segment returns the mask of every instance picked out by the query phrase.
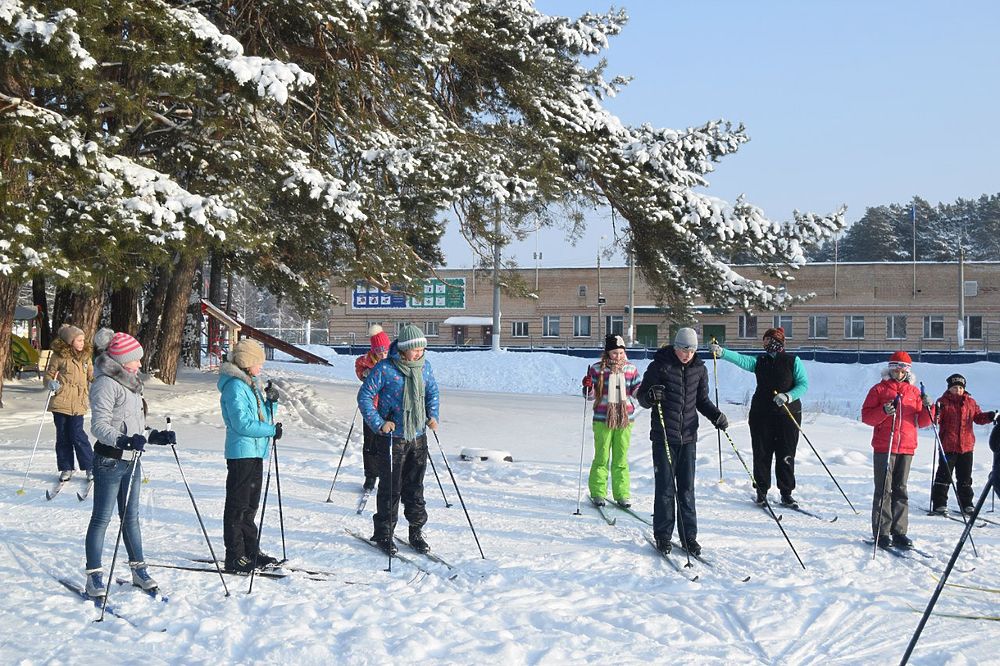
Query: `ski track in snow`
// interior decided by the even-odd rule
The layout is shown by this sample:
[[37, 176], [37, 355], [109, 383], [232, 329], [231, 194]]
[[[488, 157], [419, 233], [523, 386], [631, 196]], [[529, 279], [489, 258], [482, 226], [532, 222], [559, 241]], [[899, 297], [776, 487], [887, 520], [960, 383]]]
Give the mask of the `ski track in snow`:
[[[429, 515], [426, 533], [434, 551], [457, 567], [454, 573], [404, 548], [400, 551], [433, 572], [428, 576], [398, 560], [387, 573], [387, 558], [343, 532], [348, 527], [370, 535], [374, 496], [362, 516], [354, 514], [362, 478], [361, 419], [357, 417], [331, 503], [324, 502], [351, 426], [357, 388], [352, 359], [333, 356], [333, 369], [278, 363], [265, 368], [284, 396], [276, 418], [285, 424], [285, 437], [278, 442], [286, 546], [292, 565], [335, 572], [329, 580], [315, 582], [296, 572], [281, 580], [256, 578], [251, 596], [246, 578], [226, 576], [232, 597], [224, 598], [218, 575], [163, 568], [150, 570], [171, 600], [165, 605], [129, 586], [113, 586], [111, 604], [139, 630], [112, 616], [94, 624], [99, 611], [70, 594], [47, 571], [83, 584], [83, 542], [92, 503], [75, 498], [76, 481], [49, 503], [43, 493], [54, 482], [51, 417], [47, 415], [24, 495], [17, 495], [35, 437], [45, 393], [37, 381], [13, 382], [4, 388], [8, 407], [0, 413], [0, 543], [0, 573], [7, 584], [6, 603], [0, 606], [0, 659], [6, 663], [70, 663], [99, 660], [134, 663], [244, 663], [264, 661], [301, 664], [406, 662], [515, 664], [560, 663], [860, 664], [897, 662], [919, 617], [906, 604], [923, 609], [935, 584], [930, 568], [866, 548], [871, 497], [870, 431], [854, 415], [880, 367], [807, 364], [811, 385], [803, 427], [861, 514], [854, 515], [803, 439], [797, 455], [798, 496], [806, 509], [840, 520], [832, 524], [778, 507], [776, 490], [770, 499], [808, 569], [802, 571], [771, 518], [753, 504], [749, 480], [725, 438], [722, 442], [724, 481], [719, 483], [717, 433], [704, 422], [697, 451], [699, 538], [715, 568], [693, 562], [698, 582], [685, 580], [654, 552], [642, 535], [652, 529], [613, 507], [618, 526], [607, 526], [587, 499], [586, 478], [577, 510], [581, 436], [587, 477], [593, 438], [575, 387], [588, 361], [543, 354], [505, 354], [497, 358], [466, 352], [430, 355], [442, 382], [441, 440], [488, 559], [481, 559], [434, 438], [428, 443], [452, 507], [447, 510], [430, 469], [424, 486]], [[214, 375], [185, 371], [176, 387], [148, 384], [149, 426], [160, 429], [169, 414], [178, 436], [177, 451], [218, 557], [224, 556], [221, 519], [225, 492], [224, 439]], [[170, 450], [151, 446], [145, 455], [140, 517], [146, 561], [190, 565], [190, 559], [210, 556]], [[932, 617], [911, 663], [988, 664], [1000, 632], [994, 624]], [[962, 525], [924, 515], [930, 478], [931, 430], [922, 431], [910, 478], [910, 535], [935, 558], [925, 562], [942, 571]], [[751, 456], [745, 406], [754, 377], [720, 363], [721, 396], [733, 439], [749, 465]], [[648, 516], [653, 492], [648, 410], [639, 411], [629, 454], [635, 512]], [[959, 564], [973, 572], [952, 574], [952, 582], [995, 586], [1000, 554], [1000, 526], [974, 530], [979, 559], [967, 547]], [[941, 612], [995, 613], [995, 594], [947, 588], [937, 606]], [[1000, 406], [1000, 391], [989, 384], [995, 366], [984, 363], [961, 367], [984, 410]], [[264, 518], [263, 550], [282, 555], [274, 476]], [[509, 450], [515, 463], [459, 460], [463, 447]], [[988, 428], [977, 428], [976, 485], [986, 478]], [[953, 367], [917, 365], [929, 388], [940, 388]], [[467, 385], [510, 389], [510, 381], [523, 390], [518, 394], [468, 392]], [[106, 576], [118, 523], [111, 521], [104, 550]], [[122, 546], [114, 574], [127, 576], [127, 557]]]

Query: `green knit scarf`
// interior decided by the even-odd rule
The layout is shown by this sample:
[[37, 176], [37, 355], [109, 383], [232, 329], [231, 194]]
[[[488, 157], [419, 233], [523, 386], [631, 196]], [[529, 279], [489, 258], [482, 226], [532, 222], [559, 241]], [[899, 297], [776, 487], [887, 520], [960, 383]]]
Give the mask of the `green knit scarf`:
[[404, 377], [403, 400], [403, 428], [405, 440], [413, 440], [417, 435], [418, 431], [422, 431], [427, 421], [424, 396], [424, 381], [422, 373], [425, 361], [424, 357], [414, 361], [408, 361], [400, 357], [391, 359], [394, 365]]

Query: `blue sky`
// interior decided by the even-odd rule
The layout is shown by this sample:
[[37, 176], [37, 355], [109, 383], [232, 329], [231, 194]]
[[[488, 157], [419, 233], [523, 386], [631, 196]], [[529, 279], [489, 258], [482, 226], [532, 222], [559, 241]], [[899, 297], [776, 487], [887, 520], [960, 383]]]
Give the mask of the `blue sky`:
[[[787, 219], [794, 209], [826, 214], [847, 203], [847, 221], [856, 221], [868, 206], [906, 201], [915, 194], [935, 203], [1000, 191], [996, 165], [1000, 147], [998, 76], [1000, 61], [1000, 3], [980, 1], [945, 2], [872, 0], [726, 1], [643, 0], [623, 3], [631, 21], [607, 50], [608, 75], [630, 75], [635, 78], [607, 107], [627, 123], [682, 128], [721, 118], [745, 125], [752, 141], [718, 164], [709, 193], [731, 201], [742, 192], [773, 219]], [[593, 264], [602, 233], [611, 236], [607, 214], [595, 214], [586, 237], [573, 248], [556, 229], [538, 235], [544, 266]], [[587, 11], [605, 11], [612, 5], [592, 0], [542, 0], [535, 4], [544, 13], [577, 16]], [[453, 229], [442, 242], [450, 267], [469, 266], [472, 253]], [[532, 267], [533, 239], [507, 249], [522, 266]]]

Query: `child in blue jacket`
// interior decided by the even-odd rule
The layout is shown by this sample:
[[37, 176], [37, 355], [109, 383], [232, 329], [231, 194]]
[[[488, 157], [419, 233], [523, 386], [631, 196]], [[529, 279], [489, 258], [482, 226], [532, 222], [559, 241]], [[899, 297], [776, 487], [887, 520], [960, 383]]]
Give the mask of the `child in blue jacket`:
[[225, 454], [228, 468], [224, 514], [225, 570], [233, 573], [248, 574], [256, 567], [273, 566], [278, 560], [261, 552], [257, 540], [258, 530], [254, 521], [260, 498], [263, 473], [263, 460], [269, 453], [269, 438], [280, 439], [282, 431], [280, 423], [273, 423], [273, 411], [278, 399], [277, 389], [268, 388], [266, 393], [261, 390], [259, 377], [265, 358], [264, 350], [256, 341], [245, 338], [232, 349], [232, 361], [221, 364], [218, 385], [223, 419], [226, 426]]
[[409, 543], [416, 551], [426, 553], [430, 549], [421, 531], [428, 519], [422, 490], [428, 454], [425, 426], [437, 431], [439, 399], [438, 388], [430, 365], [424, 357], [426, 338], [418, 327], [412, 324], [403, 327], [397, 340], [391, 345], [388, 358], [379, 362], [368, 374], [358, 394], [358, 405], [365, 422], [377, 435], [375, 445], [378, 467], [377, 510], [373, 517], [374, 527], [373, 541], [388, 554], [395, 553], [393, 535], [397, 520], [399, 501], [403, 502], [405, 516], [409, 524]]

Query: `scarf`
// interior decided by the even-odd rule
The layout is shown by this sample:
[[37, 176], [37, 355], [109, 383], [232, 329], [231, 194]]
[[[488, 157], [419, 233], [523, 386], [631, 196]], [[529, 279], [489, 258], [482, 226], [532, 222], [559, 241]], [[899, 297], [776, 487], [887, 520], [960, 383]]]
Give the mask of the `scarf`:
[[764, 346], [765, 351], [773, 357], [775, 355], [780, 352], [784, 351], [784, 344], [772, 338], [767, 341], [767, 342]]
[[[613, 362], [609, 360], [602, 361], [601, 374], [598, 390], [597, 402], [600, 402], [600, 394], [607, 394], [607, 407], [606, 424], [609, 429], [621, 429], [626, 427], [629, 423], [628, 409], [629, 403], [624, 367], [628, 360], [624, 359], [619, 362]], [[604, 369], [608, 371], [607, 385], [604, 386]]]
[[427, 421], [424, 394], [424, 382], [422, 373], [425, 362], [424, 356], [415, 361], [408, 361], [400, 357], [393, 357], [392, 362], [395, 367], [404, 377], [403, 398], [403, 426], [404, 440], [410, 441], [416, 438], [418, 431], [422, 431]]

